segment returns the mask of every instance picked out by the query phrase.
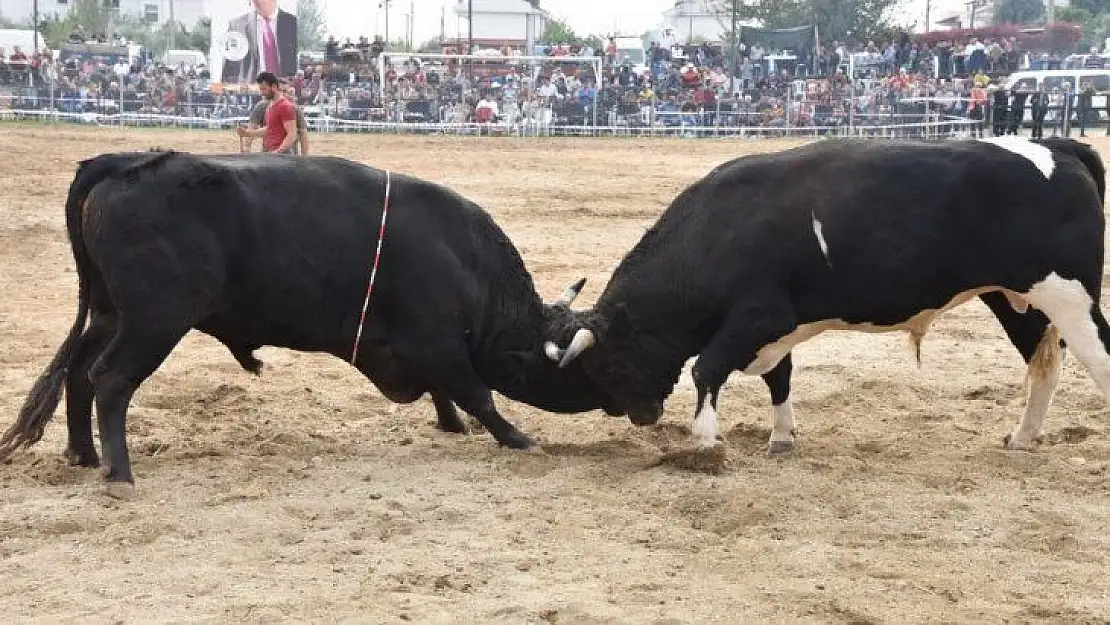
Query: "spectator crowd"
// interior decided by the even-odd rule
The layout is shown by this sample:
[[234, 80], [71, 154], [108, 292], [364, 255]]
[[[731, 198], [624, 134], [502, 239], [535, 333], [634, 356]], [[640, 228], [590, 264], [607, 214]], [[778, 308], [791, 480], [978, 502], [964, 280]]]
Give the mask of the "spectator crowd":
[[[905, 35], [886, 41], [869, 41], [853, 46], [835, 40], [810, 49], [784, 50], [757, 42], [742, 44], [733, 62], [718, 45], [677, 45], [666, 32], [663, 41], [650, 43], [641, 65], [620, 55], [612, 39], [600, 48], [556, 42], [539, 47], [545, 61], [513, 59], [522, 53], [506, 46], [475, 51], [476, 60], [422, 58], [418, 53], [385, 55], [382, 39], [327, 40], [322, 60], [304, 58], [292, 83], [293, 100], [313, 116], [323, 115], [351, 122], [394, 122], [477, 123], [500, 127], [521, 125], [610, 126], [685, 128], [751, 127], [755, 128], [834, 127], [849, 124], [896, 124], [924, 120], [982, 116], [976, 86], [1019, 68], [1023, 52], [1013, 37], [917, 43]], [[131, 113], [220, 120], [245, 117], [258, 96], [253, 90], [232, 91], [213, 87], [207, 67], [168, 66], [148, 61], [56, 55], [47, 50], [28, 55], [17, 48], [7, 54], [0, 49], [0, 83], [10, 95], [0, 94], [0, 108], [100, 114]], [[1033, 59], [1049, 63], [1053, 59], [1032, 55]]]

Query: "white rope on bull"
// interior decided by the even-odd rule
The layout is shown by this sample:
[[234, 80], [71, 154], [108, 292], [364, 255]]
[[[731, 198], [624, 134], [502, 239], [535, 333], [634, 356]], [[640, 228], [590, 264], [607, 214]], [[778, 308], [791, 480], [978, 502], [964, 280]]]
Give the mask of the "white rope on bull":
[[382, 214], [377, 243], [364, 301], [362, 308], [350, 362], [352, 366], [356, 364], [358, 353], [370, 300], [378, 270], [382, 246], [385, 234], [391, 191], [391, 177], [390, 170], [385, 170], [386, 182]]

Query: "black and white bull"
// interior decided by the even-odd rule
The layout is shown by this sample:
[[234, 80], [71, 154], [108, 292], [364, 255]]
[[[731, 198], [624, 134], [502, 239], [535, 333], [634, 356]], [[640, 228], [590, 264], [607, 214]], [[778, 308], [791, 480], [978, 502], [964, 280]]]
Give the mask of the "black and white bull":
[[777, 153], [739, 158], [723, 164], [681, 193], [619, 265], [592, 310], [578, 312], [578, 327], [552, 336], [546, 351], [563, 366], [575, 359], [636, 424], [656, 423], [687, 359], [697, 356], [692, 373], [698, 400], [692, 435], [700, 448], [716, 445], [719, 391], [732, 370], [761, 376], [770, 390], [774, 415], [770, 452], [786, 452], [794, 446], [794, 416], [790, 401], [791, 349], [827, 330], [908, 331], [918, 347], [935, 316], [977, 296], [991, 309], [1028, 365], [1029, 393], [1021, 423], [1004, 441], [1009, 449], [1029, 449], [1035, 444], [1060, 377], [1063, 346], [1070, 348], [1106, 396], [1110, 396], [1110, 328], [1099, 308], [1104, 250], [1104, 165], [1094, 149], [1071, 140], [1007, 137], [978, 141], [933, 143], [894, 141], [828, 140]]
[[[74, 465], [99, 466], [90, 426], [94, 397], [110, 493], [129, 497], [134, 483], [125, 436], [125, 417], [133, 392], [154, 372], [188, 331], [194, 328], [221, 341], [244, 368], [257, 374], [262, 366], [252, 352], [265, 345], [351, 358], [383, 211], [386, 177], [383, 171], [334, 157], [293, 158], [275, 155], [204, 156], [170, 152], [106, 154], [81, 163], [70, 189], [64, 213], [79, 279], [78, 318], [50, 365], [33, 387], [16, 421], [0, 441], [0, 459], [39, 440], [66, 387], [68, 440], [66, 454]], [[477, 418], [501, 445], [524, 450], [534, 443], [497, 413], [490, 390], [551, 412], [579, 412], [605, 407], [605, 397], [579, 368], [561, 369], [543, 353], [544, 338], [570, 319], [567, 307], [585, 281], [572, 286], [550, 307], [542, 302], [514, 245], [483, 209], [444, 187], [393, 173], [381, 262], [355, 364], [391, 401], [408, 403], [430, 393], [441, 430], [466, 432], [453, 404]]]

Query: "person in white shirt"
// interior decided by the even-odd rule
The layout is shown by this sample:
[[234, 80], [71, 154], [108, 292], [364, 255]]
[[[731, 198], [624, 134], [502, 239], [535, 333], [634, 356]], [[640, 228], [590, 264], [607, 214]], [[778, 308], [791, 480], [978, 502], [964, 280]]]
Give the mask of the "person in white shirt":
[[489, 119], [491, 121], [495, 121], [499, 115], [498, 106], [496, 101], [487, 95], [483, 95], [476, 107], [476, 112], [485, 109], [490, 110]]

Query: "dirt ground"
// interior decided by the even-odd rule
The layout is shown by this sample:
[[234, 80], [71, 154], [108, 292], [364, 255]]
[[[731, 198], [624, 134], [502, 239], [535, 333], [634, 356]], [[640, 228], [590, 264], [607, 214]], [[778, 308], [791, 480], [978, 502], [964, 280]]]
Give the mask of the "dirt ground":
[[[659, 463], [665, 452], [683, 446], [693, 417], [693, 389], [680, 384], [660, 425], [641, 429], [599, 413], [559, 417], [499, 398], [500, 409], [546, 449], [538, 455], [501, 451], [486, 433], [463, 437], [437, 433], [430, 400], [394, 407], [342, 360], [266, 348], [259, 354], [268, 367], [260, 380], [242, 371], [223, 347], [203, 335], [191, 334], [136, 396], [128, 421], [139, 495], [126, 503], [107, 498], [97, 473], [64, 465], [64, 412], [60, 410], [44, 441], [0, 469], [0, 613], [11, 622], [486, 622], [629, 623], [784, 622], [1110, 622], [1110, 412], [1091, 380], [1070, 355], [1041, 448], [1032, 453], [1005, 452], [1000, 443], [1022, 413], [1024, 365], [984, 306], [974, 301], [941, 317], [925, 341], [920, 369], [901, 335], [827, 334], [796, 349], [794, 395], [799, 423], [798, 448], [788, 457], [769, 457], [770, 400], [760, 379], [733, 375], [721, 403], [729, 460], [715, 476]], [[775, 141], [534, 140], [332, 135], [314, 137], [315, 149], [444, 182], [487, 207], [518, 246], [546, 299], [581, 275], [591, 280], [578, 305], [590, 306], [614, 265], [680, 189], [728, 157], [787, 146]], [[0, 136], [0, 428], [6, 428], [72, 323], [77, 282], [63, 227], [63, 201], [77, 159], [113, 149], [159, 146], [205, 152], [237, 149], [230, 133], [3, 125]], [[1110, 141], [1093, 139], [1108, 157]]]

